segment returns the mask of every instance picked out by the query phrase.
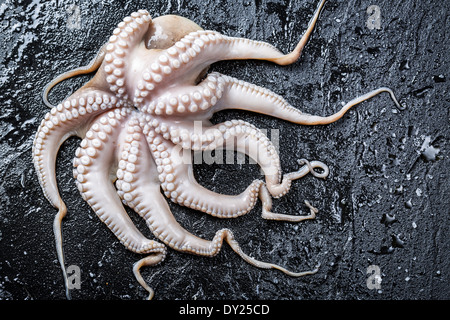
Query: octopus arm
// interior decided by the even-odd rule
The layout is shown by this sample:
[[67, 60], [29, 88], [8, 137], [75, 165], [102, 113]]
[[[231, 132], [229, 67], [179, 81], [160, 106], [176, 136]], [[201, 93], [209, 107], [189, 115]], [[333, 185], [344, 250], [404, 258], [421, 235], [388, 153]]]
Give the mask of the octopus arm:
[[[278, 198], [283, 196], [289, 191], [292, 181], [303, 177], [309, 173], [318, 178], [326, 178], [329, 173], [329, 168], [323, 163], [319, 161], [308, 161], [304, 159], [299, 160], [299, 164], [303, 165], [296, 171], [284, 174], [281, 171], [279, 156], [275, 147], [265, 134], [253, 125], [241, 120], [233, 120], [205, 128], [201, 126], [197, 127], [192, 122], [176, 123], [178, 129], [172, 124], [166, 121], [163, 125], [168, 127], [169, 136], [173, 143], [177, 145], [179, 149], [176, 154], [180, 154], [178, 162], [182, 161], [186, 162], [186, 158], [180, 159], [183, 155], [182, 150], [188, 150], [192, 149], [201, 151], [214, 150], [219, 148], [232, 149], [247, 155], [258, 163], [265, 175], [265, 184], [258, 185], [259, 195], [263, 205], [263, 218], [295, 222], [301, 221], [305, 219], [304, 217], [277, 214], [271, 212], [272, 204], [272, 197]], [[162, 181], [168, 185], [164, 171], [164, 158], [161, 167], [159, 171], [162, 172]], [[310, 205], [309, 202], [305, 201], [306, 205], [311, 209], [311, 216], [307, 217], [312, 218], [317, 210]], [[321, 172], [316, 171], [318, 168]], [[172, 189], [172, 185], [168, 188]]]
[[[260, 268], [268, 269], [272, 268], [277, 269], [292, 276], [301, 276], [317, 272], [317, 268], [311, 271], [301, 272], [293, 272], [274, 264], [259, 261], [245, 254], [241, 249], [230, 230], [222, 229], [217, 232], [211, 241], [203, 239], [193, 235], [183, 228], [175, 219], [166, 201], [160, 191], [159, 181], [155, 178], [158, 174], [157, 166], [152, 157], [150, 149], [137, 120], [135, 124], [128, 127], [128, 135], [125, 140], [129, 144], [124, 146], [130, 152], [122, 154], [121, 161], [119, 165], [117, 186], [119, 194], [127, 204], [143, 217], [155, 236], [173, 249], [203, 256], [214, 256], [219, 252], [225, 240], [237, 254], [247, 262]], [[135, 265], [134, 271], [138, 280], [150, 293], [151, 298], [154, 293], [145, 282], [140, 273], [140, 268], [147, 265], [145, 257]], [[155, 259], [148, 260], [153, 263]], [[133, 154], [137, 157], [129, 157]], [[154, 142], [154, 145], [161, 145]]]
[[59, 209], [61, 214], [64, 215], [66, 210], [65, 205], [59, 194], [55, 172], [55, 164], [58, 151], [63, 142], [71, 136], [84, 137], [85, 132], [95, 117], [109, 109], [115, 108], [123, 104], [114, 97], [97, 90], [81, 89], [80, 90], [46, 114], [37, 131], [33, 144], [33, 160], [40, 184], [43, 190], [45, 196], [53, 206]]
[[[44, 103], [48, 105], [47, 96], [50, 89], [59, 82], [80, 73], [89, 72], [99, 68], [98, 72], [91, 81], [58, 106], [54, 107], [47, 113], [38, 130], [33, 146], [34, 161], [40, 184], [47, 199], [62, 212], [66, 211], [65, 206], [59, 195], [54, 171], [57, 152], [60, 146], [68, 137], [75, 135], [82, 137], [94, 118], [108, 109], [123, 105], [125, 88], [125, 74], [124, 70], [126, 62], [141, 41], [151, 22], [151, 18], [146, 10], [139, 10], [123, 20], [114, 31], [108, 42], [102, 46], [97, 56], [90, 65], [70, 71], [59, 76], [46, 86], [43, 95]], [[108, 88], [116, 94], [104, 93], [104, 88]]]
[[[129, 88], [133, 89], [135, 104], [146, 105], [156, 89], [161, 83], [172, 84], [194, 85], [201, 79], [209, 65], [220, 60], [254, 59], [271, 61], [280, 65], [286, 65], [295, 62], [300, 56], [302, 50], [306, 44], [317, 20], [325, 0], [322, 0], [312, 18], [306, 31], [294, 50], [288, 54], [284, 54], [274, 46], [265, 42], [241, 38], [226, 36], [214, 31], [197, 30], [189, 33], [168, 48], [161, 51], [147, 50], [144, 45], [138, 48], [139, 55], [145, 57], [132, 68], [127, 71], [129, 82], [134, 84]], [[112, 76], [108, 80], [111, 84], [111, 90], [121, 93], [126, 91], [122, 88], [118, 88], [124, 85], [124, 81]], [[116, 65], [110, 68], [111, 72], [118, 66], [122, 68], [121, 57], [115, 58], [112, 54], [104, 56], [106, 60]], [[125, 33], [117, 31], [119, 36], [126, 38], [127, 34], [125, 29]], [[135, 73], [140, 73], [141, 77], [135, 77]], [[114, 46], [110, 45], [112, 52]]]
[[129, 93], [132, 92], [136, 85], [135, 80], [141, 72], [142, 64], [140, 61], [150, 50], [145, 49], [144, 41], [145, 35], [148, 31], [151, 24], [152, 20], [149, 14], [146, 10], [139, 10], [133, 13], [129, 16], [124, 18], [113, 31], [113, 34], [105, 45], [104, 65], [103, 69], [106, 82], [109, 89], [119, 97], [125, 99], [130, 98]]
[[214, 62], [222, 60], [233, 60], [248, 59], [267, 60], [282, 65], [290, 64], [294, 62], [298, 59], [312, 32], [321, 10], [326, 0], [322, 0], [316, 10], [310, 22], [306, 31], [293, 51], [287, 54], [284, 54], [274, 46], [265, 42], [241, 38], [237, 38], [223, 35], [217, 32], [200, 30], [190, 33], [183, 38], [166, 51], [168, 57], [173, 56], [182, 64], [188, 64], [192, 70], [197, 70], [196, 74], [200, 74], [202, 70]]
[[110, 112], [96, 119], [87, 133], [76, 153], [74, 161], [74, 175], [77, 186], [83, 198], [91, 207], [96, 214], [129, 250], [139, 253], [146, 253], [162, 246], [143, 236], [133, 223], [127, 213], [115, 188], [110, 173], [116, 171], [119, 153], [126, 152], [118, 147], [124, 144], [124, 136], [123, 129], [132, 111], [127, 108], [120, 108]]
[[48, 96], [52, 88], [61, 82], [65, 80], [75, 76], [84, 74], [88, 74], [98, 69], [102, 64], [105, 53], [106, 44], [104, 44], [99, 50], [94, 58], [92, 59], [88, 65], [79, 67], [65, 72], [58, 76], [45, 86], [42, 95], [42, 99], [45, 105], [51, 108], [55, 107], [48, 101]]
[[127, 131], [122, 129], [127, 127], [131, 112], [131, 109], [121, 108], [97, 119], [91, 127], [77, 152], [77, 156], [74, 161], [74, 175], [78, 187], [83, 197], [99, 217], [125, 246], [133, 252], [151, 254], [136, 263], [133, 269], [139, 283], [148, 290], [150, 300], [153, 296], [153, 291], [145, 282], [140, 275], [138, 270], [143, 265], [156, 265], [165, 259], [166, 249], [164, 245], [155, 241], [147, 239], [135, 226], [127, 214], [113, 184], [111, 177], [111, 172], [115, 171], [120, 156], [128, 152], [125, 148], [126, 144], [124, 140]]
[[369, 92], [354, 99], [345, 104], [339, 111], [329, 116], [318, 116], [305, 113], [289, 104], [283, 97], [269, 90], [238, 79], [223, 75], [216, 75], [220, 83], [223, 83], [223, 89], [221, 93], [221, 98], [217, 100], [217, 103], [212, 107], [211, 114], [226, 109], [241, 109], [268, 115], [294, 123], [305, 125], [324, 125], [332, 123], [340, 119], [350, 108], [383, 92], [387, 92], [390, 96], [398, 109], [403, 111], [403, 108], [398, 101], [391, 89], [384, 87], [379, 88]]
[[242, 193], [235, 195], [226, 195], [214, 192], [200, 185], [196, 180], [193, 173], [192, 160], [192, 151], [181, 148], [170, 141], [157, 134], [152, 130], [148, 130], [148, 126], [144, 126], [144, 131], [151, 147], [153, 156], [155, 160], [157, 168], [157, 174], [160, 183], [165, 195], [174, 202], [193, 209], [204, 212], [216, 217], [223, 218], [237, 217], [248, 213], [254, 206], [258, 198], [259, 189], [263, 183], [261, 180], [254, 180]]
[[196, 85], [187, 84], [175, 86], [167, 89], [163, 94], [144, 105], [140, 110], [146, 114], [153, 114], [164, 117], [183, 117], [184, 120], [189, 119], [194, 119], [198, 120], [202, 118], [210, 118], [208, 111], [221, 98], [224, 87], [223, 80], [219, 81], [222, 78], [220, 74], [214, 72], [207, 75], [206, 78]]
[[188, 243], [200, 243], [204, 246], [208, 247], [210, 243], [186, 232], [178, 223], [173, 216], [165, 198], [161, 193], [158, 177], [157, 167], [155, 163], [140, 126], [138, 119], [133, 120], [128, 124], [127, 131], [127, 135], [124, 140], [123, 152], [120, 155], [119, 166], [117, 170], [117, 179], [116, 184], [119, 196], [121, 197], [126, 205], [134, 209], [139, 215], [143, 217], [149, 227], [156, 237], [170, 246], [179, 249]]

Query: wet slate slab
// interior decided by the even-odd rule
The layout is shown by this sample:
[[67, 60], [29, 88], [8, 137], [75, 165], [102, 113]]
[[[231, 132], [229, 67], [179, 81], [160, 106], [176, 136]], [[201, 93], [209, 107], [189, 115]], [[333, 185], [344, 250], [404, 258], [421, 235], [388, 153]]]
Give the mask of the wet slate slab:
[[[260, 203], [248, 215], [232, 220], [220, 220], [170, 203], [175, 218], [188, 230], [204, 238], [212, 238], [216, 231], [225, 227], [233, 230], [244, 251], [261, 260], [274, 262], [294, 270], [308, 270], [321, 263], [320, 271], [316, 275], [295, 279], [273, 270], [259, 270], [245, 263], [227, 246], [214, 258], [202, 258], [171, 251], [160, 266], [145, 269], [144, 276], [155, 290], [157, 299], [444, 299], [450, 298], [449, 275], [449, 159], [448, 2], [430, 1], [354, 1], [344, 2], [329, 0], [326, 4], [312, 37], [299, 61], [286, 67], [255, 61], [218, 62], [211, 69], [263, 86], [282, 95], [291, 103], [306, 112], [321, 115], [332, 114], [344, 102], [380, 86], [391, 87], [407, 108], [399, 113], [386, 93], [353, 109], [337, 123], [321, 127], [304, 127], [265, 116], [238, 111], [229, 111], [215, 115], [213, 121], [218, 123], [230, 119], [243, 119], [267, 131], [273, 141], [278, 141], [283, 172], [296, 171], [298, 158], [324, 161], [332, 170], [326, 182], [309, 176], [295, 182], [287, 196], [274, 201], [274, 210], [285, 213], [306, 214], [304, 199], [311, 201], [320, 211], [315, 220], [296, 224], [267, 221], [260, 218]], [[317, 5], [317, 1], [251, 1], [130, 1], [124, 5], [120, 2], [78, 1], [71, 5], [61, 1], [7, 1], [0, 4], [0, 97], [2, 104], [0, 148], [1, 152], [0, 217], [0, 299], [65, 299], [62, 277], [56, 257], [51, 223], [56, 212], [43, 197], [31, 161], [31, 148], [35, 131], [47, 109], [40, 97], [43, 86], [60, 73], [89, 62], [123, 16], [143, 7], [154, 16], [177, 14], [190, 18], [203, 27], [229, 35], [264, 40], [287, 52], [295, 46]], [[77, 265], [81, 272], [81, 289], [72, 291], [73, 299], [143, 299], [147, 294], [134, 279], [130, 266], [141, 257], [124, 249], [80, 197], [72, 178], [72, 159], [79, 140], [71, 138], [59, 151], [57, 171], [61, 191], [70, 211], [62, 226], [67, 265]], [[201, 184], [217, 192], [238, 193], [261, 174], [254, 164], [231, 164], [195, 165], [196, 176]], [[82, 76], [66, 81], [51, 92], [51, 101], [58, 102], [90, 78]], [[371, 270], [379, 271], [382, 282], [376, 289], [370, 279]], [[151, 237], [144, 223], [132, 215], [139, 227]], [[367, 11], [370, 5], [378, 6], [380, 20], [376, 19], [377, 9]], [[366, 21], [374, 19], [376, 23], [368, 26]]]

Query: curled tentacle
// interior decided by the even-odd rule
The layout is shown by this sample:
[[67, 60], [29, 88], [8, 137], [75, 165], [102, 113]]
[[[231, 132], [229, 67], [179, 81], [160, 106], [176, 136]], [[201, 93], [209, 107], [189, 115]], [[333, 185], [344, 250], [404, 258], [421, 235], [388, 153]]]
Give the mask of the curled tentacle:
[[141, 111], [150, 114], [177, 117], [183, 117], [183, 119], [194, 118], [199, 119], [202, 113], [204, 113], [213, 106], [214, 106], [221, 97], [223, 89], [223, 86], [219, 86], [217, 73], [212, 73], [207, 75], [207, 77], [197, 85], [182, 85], [167, 89], [162, 95], [153, 99], [149, 104], [145, 105], [141, 108]]
[[[282, 176], [279, 156], [275, 147], [263, 132], [254, 126], [242, 120], [236, 120], [228, 121], [215, 125], [204, 126], [202, 122], [184, 122], [178, 121], [175, 123], [168, 120], [160, 121], [154, 120], [149, 123], [149, 126], [154, 128], [155, 132], [160, 133], [165, 139], [170, 140], [183, 149], [190, 149], [198, 151], [213, 150], [219, 148], [232, 149], [247, 155], [259, 164], [265, 175], [266, 184], [271, 194], [275, 197], [280, 197], [287, 193], [290, 187], [291, 181], [299, 178], [310, 172], [310, 170], [304, 170], [307, 166], [297, 172], [283, 175]], [[328, 175], [328, 169], [326, 165], [316, 161], [313, 166], [324, 170], [323, 174], [321, 175], [313, 170], [311, 172], [315, 176], [323, 178]]]
[[159, 182], [166, 196], [174, 202], [187, 207], [204, 212], [216, 217], [223, 218], [237, 217], [248, 213], [254, 206], [258, 198], [259, 189], [263, 182], [260, 180], [255, 180], [241, 193], [237, 195], [226, 195], [217, 193], [207, 189], [199, 184], [194, 177], [192, 163], [192, 155], [190, 150], [183, 149], [167, 140], [163, 139], [161, 135], [155, 133], [148, 125], [144, 125], [144, 132], [148, 142], [151, 146], [151, 150], [157, 166], [158, 172]]
[[153, 266], [158, 264], [164, 260], [166, 253], [165, 247], [153, 250], [151, 255], [145, 257], [136, 262], [133, 266], [133, 272], [137, 280], [141, 285], [145, 289], [149, 292], [148, 300], [152, 299], [154, 295], [154, 291], [146, 282], [143, 278], [141, 274], [140, 269], [145, 266]]
[[[168, 152], [166, 146], [157, 153], [158, 159], [164, 150], [166, 156], [161, 159], [162, 185], [168, 195], [175, 191], [173, 198], [178, 195], [177, 184], [171, 181], [167, 183], [164, 171], [165, 165], [170, 164], [172, 169], [171, 153], [176, 149], [178, 163], [182, 162], [189, 163], [190, 159], [190, 153], [182, 153], [192, 149], [202, 151], [214, 150], [220, 148], [231, 149], [247, 155], [258, 163], [265, 175], [265, 184], [258, 184], [257, 188], [252, 187], [255, 193], [259, 191], [259, 197], [263, 204], [263, 218], [290, 221], [301, 221], [305, 219], [301, 217], [290, 218], [292, 216], [271, 213], [272, 203], [271, 197], [278, 198], [283, 196], [289, 191], [292, 181], [302, 178], [309, 173], [318, 178], [326, 178], [329, 173], [328, 167], [320, 161], [314, 161], [310, 162], [304, 159], [299, 160], [299, 164], [303, 166], [297, 171], [284, 174], [281, 173], [280, 161], [276, 149], [266, 135], [254, 126], [242, 120], [234, 120], [212, 126], [203, 127], [201, 122], [177, 122], [176, 126], [171, 122], [167, 120], [163, 122], [154, 121], [147, 126], [158, 132], [163, 134], [166, 140], [159, 137], [155, 138], [163, 145], [168, 144], [169, 138], [179, 149], [173, 148]], [[306, 205], [311, 209], [311, 215], [315, 215], [316, 211], [307, 201]], [[319, 169], [323, 172], [318, 172], [314, 169]], [[193, 208], [198, 208], [195, 202]], [[183, 198], [177, 202], [183, 202]]]
[[[193, 235], [187, 231], [176, 221], [159, 189], [159, 182], [155, 178], [158, 172], [156, 164], [153, 160], [146, 139], [136, 121], [134, 125], [128, 127], [128, 134], [122, 155], [121, 161], [119, 165], [117, 186], [119, 194], [125, 202], [144, 218], [147, 224], [157, 238], [172, 248], [198, 255], [213, 256], [219, 253], [224, 239], [238, 255], [247, 262], [259, 268], [274, 268], [292, 276], [302, 276], [317, 272], [317, 267], [314, 271], [300, 272], [292, 272], [278, 265], [259, 261], [249, 256], [243, 252], [231, 231], [227, 229], [218, 230], [211, 242]], [[140, 281], [149, 292], [152, 298], [153, 292], [143, 280], [138, 270], [144, 265], [140, 262], [135, 267], [135, 272]], [[151, 264], [158, 262], [157, 258], [149, 258]]]

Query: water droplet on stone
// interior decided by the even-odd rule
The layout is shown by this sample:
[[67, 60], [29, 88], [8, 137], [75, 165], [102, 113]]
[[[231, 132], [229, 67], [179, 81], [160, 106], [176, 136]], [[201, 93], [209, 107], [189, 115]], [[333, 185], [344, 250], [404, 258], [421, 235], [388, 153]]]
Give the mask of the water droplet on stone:
[[399, 235], [392, 235], [392, 246], [395, 247], [400, 248], [404, 248], [405, 243], [404, 241], [400, 239]]
[[383, 214], [382, 218], [380, 222], [388, 226], [392, 224], [397, 221], [394, 215], [390, 215], [388, 212], [387, 214]]
[[410, 198], [409, 200], [405, 202], [405, 207], [409, 209], [413, 208], [412, 207], [412, 202]]
[[441, 83], [446, 81], [446, 77], [442, 74], [441, 74], [437, 76], [433, 76], [433, 81], [434, 79], [435, 83]]
[[408, 70], [410, 69], [409, 62], [408, 60], [403, 60], [400, 64], [400, 65], [399, 69], [402, 70]]

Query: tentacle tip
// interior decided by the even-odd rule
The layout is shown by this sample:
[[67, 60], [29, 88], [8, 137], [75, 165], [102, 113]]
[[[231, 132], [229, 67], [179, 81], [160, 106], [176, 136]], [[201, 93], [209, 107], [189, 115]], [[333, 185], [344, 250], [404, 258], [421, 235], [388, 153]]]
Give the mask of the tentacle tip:
[[72, 300], [71, 293], [70, 294], [70, 289], [68, 288], [66, 288], [66, 299], [68, 300]]
[[311, 204], [308, 200], [304, 200], [305, 205], [312, 211], [316, 214], [320, 211], [319, 210], [311, 205]]
[[322, 263], [318, 262], [315, 267], [312, 271], [312, 273], [317, 273], [319, 271], [321, 264]]
[[397, 110], [402, 111], [406, 109], [406, 106], [403, 104], [399, 102], [399, 101], [392, 90], [388, 88], [381, 88], [383, 89], [389, 93], [395, 105]]
[[396, 107], [399, 111], [403, 111], [407, 109], [407, 106], [405, 104], [399, 103], [397, 105], [396, 103]]
[[152, 300], [154, 296], [154, 292], [153, 289], [150, 293], [149, 291], [149, 294], [147, 298], [147, 300]]

